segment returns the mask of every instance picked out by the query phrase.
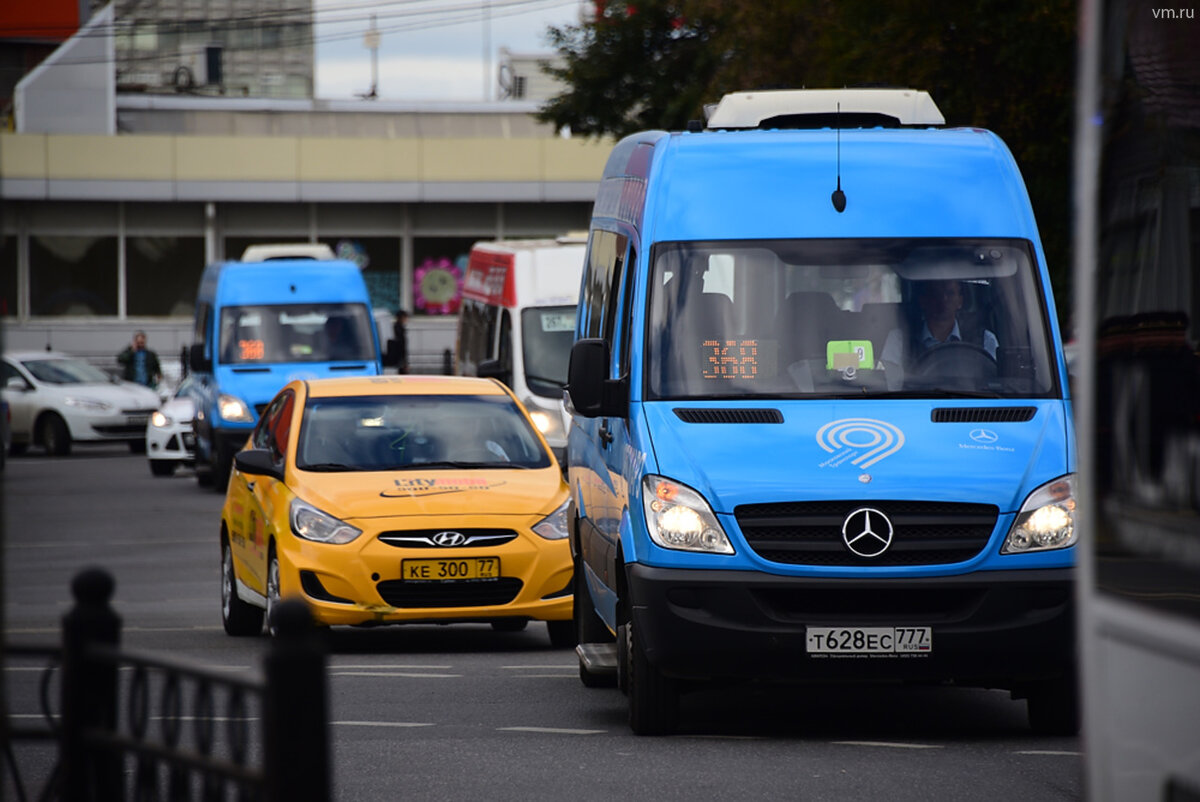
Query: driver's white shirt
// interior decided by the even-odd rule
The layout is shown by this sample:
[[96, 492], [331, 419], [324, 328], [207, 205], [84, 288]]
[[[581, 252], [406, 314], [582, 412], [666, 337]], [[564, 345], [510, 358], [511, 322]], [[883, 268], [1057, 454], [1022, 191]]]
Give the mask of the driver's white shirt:
[[[890, 362], [896, 365], [904, 364], [905, 338], [901, 329], [894, 329], [889, 333], [880, 357], [881, 361]], [[923, 347], [927, 350], [937, 345], [952, 341], [963, 341], [957, 321], [945, 340], [939, 340], [933, 336], [927, 324], [923, 322], [920, 340]], [[999, 341], [991, 330], [984, 329], [982, 340], [982, 346], [994, 360], [995, 359]]]

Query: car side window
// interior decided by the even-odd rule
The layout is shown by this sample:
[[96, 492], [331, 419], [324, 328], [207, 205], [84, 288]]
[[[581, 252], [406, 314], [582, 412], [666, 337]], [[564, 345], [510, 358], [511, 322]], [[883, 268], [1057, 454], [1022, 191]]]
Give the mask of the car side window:
[[278, 463], [283, 462], [287, 453], [287, 446], [294, 409], [294, 394], [288, 390], [275, 398], [264, 412], [252, 436], [251, 443], [254, 448], [266, 449], [270, 451], [274, 461]]

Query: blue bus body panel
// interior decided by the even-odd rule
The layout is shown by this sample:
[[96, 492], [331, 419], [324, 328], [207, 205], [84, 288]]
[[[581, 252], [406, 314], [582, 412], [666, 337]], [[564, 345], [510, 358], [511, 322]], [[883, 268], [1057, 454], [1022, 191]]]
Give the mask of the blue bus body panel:
[[[687, 424], [674, 415], [675, 402], [644, 403], [643, 407], [660, 474], [692, 487], [707, 499], [731, 536], [737, 529], [733, 512], [742, 504], [850, 499], [858, 501], [913, 499], [996, 505], [1000, 517], [987, 550], [969, 562], [945, 566], [868, 568], [871, 576], [934, 575], [978, 570], [1064, 566], [1072, 563], [1073, 550], [1000, 556], [1000, 545], [1022, 503], [1033, 490], [1067, 472], [1068, 427], [1061, 400], [1023, 404], [1038, 409], [1030, 421], [1019, 423], [933, 423], [930, 416], [935, 407], [963, 408], [964, 403], [891, 399], [875, 401], [807, 401], [755, 402], [752, 407], [770, 406], [783, 412], [783, 424]], [[758, 559], [738, 536], [734, 537], [737, 556], [723, 558], [649, 547], [641, 549], [642, 560], [657, 565], [751, 569], [783, 574], [844, 576], [863, 575], [863, 567], [784, 566]], [[740, 404], [688, 402], [688, 408], [737, 408]]]

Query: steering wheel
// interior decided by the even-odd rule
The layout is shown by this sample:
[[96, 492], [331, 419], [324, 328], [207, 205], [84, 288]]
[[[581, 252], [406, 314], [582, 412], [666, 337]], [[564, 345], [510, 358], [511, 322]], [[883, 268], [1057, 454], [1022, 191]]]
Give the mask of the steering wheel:
[[959, 340], [952, 340], [934, 346], [918, 356], [913, 367], [913, 372], [916, 376], [928, 377], [932, 375], [967, 378], [976, 378], [983, 381], [996, 378], [998, 370], [995, 358], [982, 346]]

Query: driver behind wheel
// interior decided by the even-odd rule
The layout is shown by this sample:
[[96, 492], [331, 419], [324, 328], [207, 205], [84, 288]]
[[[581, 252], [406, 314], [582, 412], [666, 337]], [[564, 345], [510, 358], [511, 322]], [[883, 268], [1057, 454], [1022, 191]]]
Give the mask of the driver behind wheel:
[[982, 348], [995, 360], [998, 344], [995, 333], [983, 327], [972, 335], [965, 336], [959, 324], [958, 315], [963, 306], [964, 298], [961, 282], [957, 280], [930, 280], [916, 283], [915, 296], [921, 315], [917, 325], [907, 333], [898, 328], [889, 332], [880, 358], [888, 374], [888, 387], [897, 387], [902, 383], [904, 366], [911, 367], [924, 353], [950, 342], [966, 342]]

